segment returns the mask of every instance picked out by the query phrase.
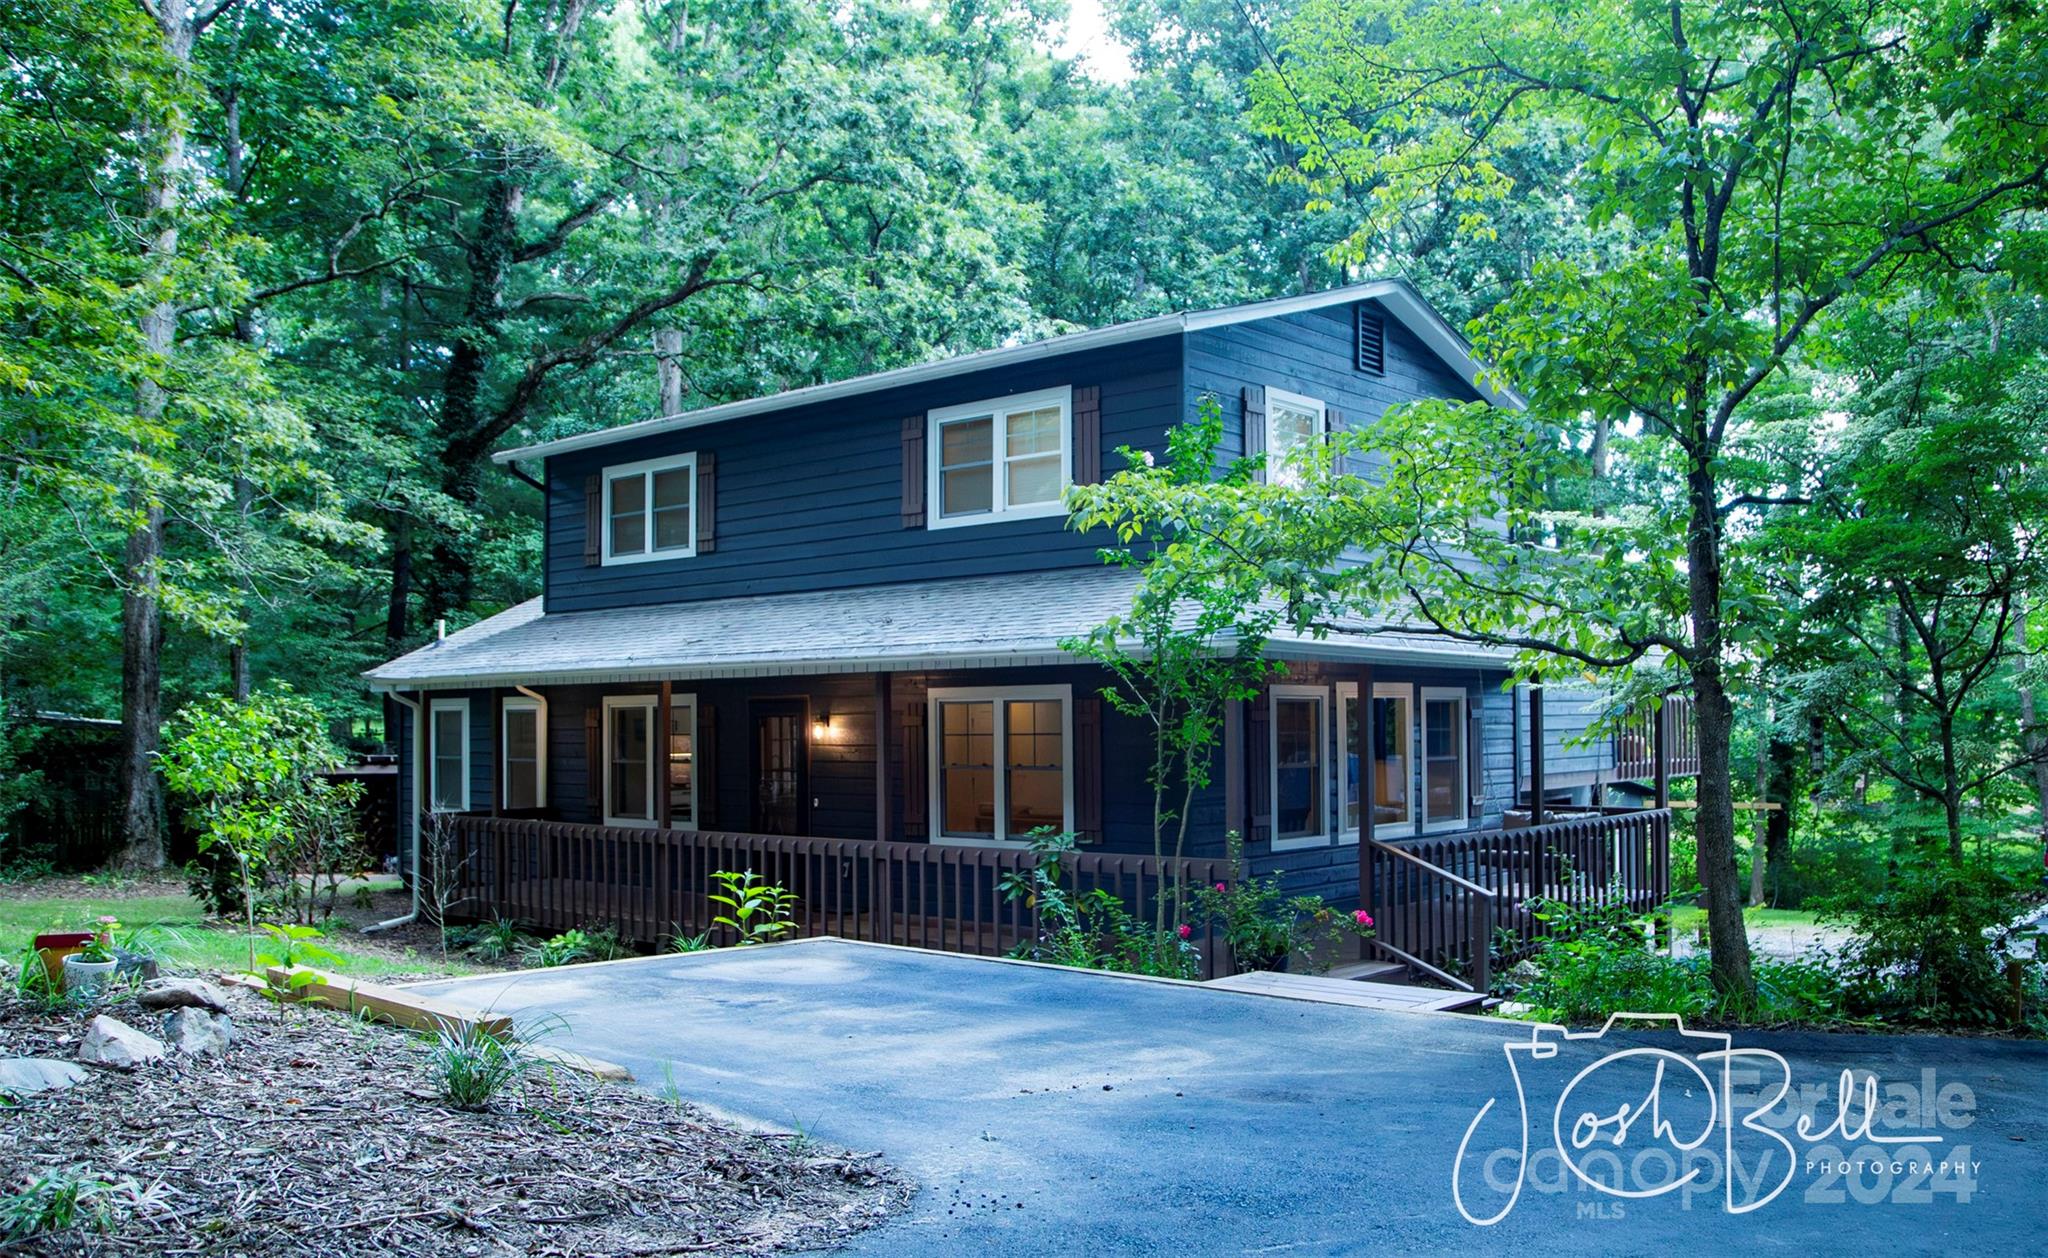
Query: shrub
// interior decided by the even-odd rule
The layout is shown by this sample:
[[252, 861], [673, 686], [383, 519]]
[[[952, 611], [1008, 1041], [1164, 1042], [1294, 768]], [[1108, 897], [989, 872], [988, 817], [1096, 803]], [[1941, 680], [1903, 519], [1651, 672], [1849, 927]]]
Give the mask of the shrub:
[[1188, 927], [1163, 932], [1135, 918], [1115, 895], [1101, 888], [1080, 894], [1061, 884], [1065, 855], [1073, 850], [1075, 835], [1044, 829], [1031, 833], [1032, 848], [1038, 859], [1031, 870], [1005, 876], [1002, 887], [1006, 901], [1021, 900], [1034, 911], [1038, 924], [1034, 936], [1011, 951], [1013, 957], [1066, 966], [1189, 979], [1199, 975], [1200, 953], [1187, 939]]
[[531, 967], [544, 968], [566, 965], [592, 959], [596, 947], [591, 935], [581, 930], [571, 929], [546, 940], [528, 944], [521, 948], [519, 954], [523, 964]]
[[41, 1235], [78, 1228], [108, 1231], [120, 1209], [142, 1203], [150, 1197], [134, 1180], [108, 1181], [79, 1167], [51, 1169], [23, 1180], [20, 1189], [0, 1197], [0, 1238], [13, 1243]]
[[511, 957], [521, 949], [521, 933], [515, 920], [503, 916], [459, 930], [455, 936], [456, 940], [473, 958], [488, 962], [499, 962]]
[[714, 890], [707, 896], [712, 903], [725, 906], [725, 912], [713, 918], [714, 925], [726, 927], [735, 933], [741, 946], [772, 942], [793, 934], [796, 929], [794, 914], [797, 898], [794, 892], [764, 880], [753, 872], [716, 871], [712, 875]]
[[[1347, 936], [1368, 937], [1374, 932], [1372, 918], [1362, 910], [1347, 913], [1333, 908], [1319, 895], [1286, 896], [1280, 873], [1241, 879], [1234, 887], [1220, 883], [1192, 894], [1193, 916], [1206, 922], [1220, 922], [1237, 967], [1243, 971], [1285, 969], [1296, 957], [1313, 964], [1317, 947]], [[1231, 861], [1242, 867], [1242, 839], [1234, 830], [1226, 837]]]
[[668, 952], [684, 954], [714, 949], [711, 937], [711, 932], [707, 930], [693, 935], [684, 933], [679, 924], [672, 929], [668, 942]]
[[1853, 1014], [1892, 1021], [1949, 1027], [1999, 1025], [2011, 1020], [2011, 995], [2003, 972], [2011, 945], [2011, 925], [2026, 908], [2022, 882], [1986, 862], [1953, 863], [1941, 856], [1913, 856], [1899, 866], [1886, 889], [1871, 896], [1835, 896], [1820, 903], [1821, 920], [1849, 924], [1857, 937], [1841, 951], [1846, 1007]]

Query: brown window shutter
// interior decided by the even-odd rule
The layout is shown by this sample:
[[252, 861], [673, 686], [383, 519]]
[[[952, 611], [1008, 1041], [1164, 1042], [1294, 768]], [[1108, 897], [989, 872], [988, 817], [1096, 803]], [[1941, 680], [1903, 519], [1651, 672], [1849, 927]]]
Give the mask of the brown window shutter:
[[[1347, 422], [1342, 412], [1336, 407], [1326, 407], [1326, 436], [1332, 439], [1348, 431]], [[1351, 454], [1347, 452], [1337, 458], [1333, 470], [1341, 475], [1351, 472]]]
[[601, 477], [595, 473], [585, 478], [585, 532], [583, 560], [585, 566], [596, 566], [601, 563], [602, 495]]
[[594, 698], [585, 711], [586, 793], [586, 814], [591, 821], [601, 821], [603, 817], [603, 795], [605, 788], [605, 766], [602, 726], [602, 700]]
[[[1243, 443], [1244, 453], [1247, 458], [1264, 455], [1266, 451], [1266, 422], [1267, 412], [1265, 387], [1261, 385], [1249, 385], [1243, 389]], [[1262, 471], [1258, 479], [1263, 480], [1264, 476]]]
[[697, 726], [694, 748], [697, 803], [697, 829], [712, 830], [717, 816], [717, 793], [718, 735], [715, 706], [699, 700], [696, 716]]
[[1248, 815], [1246, 820], [1244, 837], [1247, 844], [1269, 841], [1272, 830], [1271, 770], [1271, 749], [1269, 708], [1265, 694], [1261, 693], [1248, 704], [1245, 723]]
[[923, 528], [926, 522], [925, 488], [927, 475], [926, 460], [926, 420], [923, 415], [904, 417], [901, 430], [902, 460], [901, 522], [902, 528]]
[[696, 552], [708, 553], [716, 550], [716, 457], [713, 451], [700, 451], [697, 456], [696, 493]]
[[1073, 718], [1074, 764], [1074, 829], [1085, 842], [1101, 842], [1103, 835], [1102, 699], [1093, 696], [1075, 699]]
[[901, 811], [903, 833], [909, 837], [925, 837], [929, 829], [928, 814], [929, 785], [926, 728], [926, 706], [921, 702], [905, 704], [901, 712], [903, 797]]
[[1072, 397], [1073, 415], [1073, 430], [1072, 479], [1075, 484], [1095, 484], [1103, 480], [1103, 458], [1100, 413], [1100, 386], [1089, 385], [1074, 388]]

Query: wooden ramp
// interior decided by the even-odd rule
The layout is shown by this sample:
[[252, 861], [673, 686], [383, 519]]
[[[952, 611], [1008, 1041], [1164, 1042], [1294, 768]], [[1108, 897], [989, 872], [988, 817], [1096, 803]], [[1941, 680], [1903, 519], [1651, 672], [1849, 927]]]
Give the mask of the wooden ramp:
[[1456, 992], [1358, 980], [1297, 975], [1260, 971], [1211, 980], [1206, 985], [1238, 992], [1375, 1009], [1420, 1012], [1446, 1012], [1479, 1009], [1486, 998], [1480, 993]]

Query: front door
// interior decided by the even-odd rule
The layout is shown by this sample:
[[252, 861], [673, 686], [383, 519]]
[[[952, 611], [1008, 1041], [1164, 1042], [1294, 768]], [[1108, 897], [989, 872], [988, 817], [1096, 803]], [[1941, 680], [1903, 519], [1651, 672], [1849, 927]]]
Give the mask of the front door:
[[757, 701], [751, 705], [753, 772], [752, 830], [758, 834], [801, 835], [808, 831], [809, 804], [806, 701], [800, 699]]

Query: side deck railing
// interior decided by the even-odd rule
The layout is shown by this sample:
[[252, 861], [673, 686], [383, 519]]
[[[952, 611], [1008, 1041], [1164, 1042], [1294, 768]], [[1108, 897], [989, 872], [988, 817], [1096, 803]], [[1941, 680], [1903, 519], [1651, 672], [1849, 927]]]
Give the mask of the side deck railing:
[[[452, 915], [465, 918], [508, 917], [549, 932], [588, 926], [611, 927], [633, 942], [660, 945], [676, 935], [721, 934], [713, 920], [725, 910], [708, 899], [716, 871], [751, 871], [796, 893], [799, 933], [906, 945], [974, 955], [1003, 956], [1038, 932], [1033, 908], [1001, 894], [1004, 877], [1033, 868], [1036, 858], [1029, 850], [726, 832], [624, 828], [536, 819], [461, 815], [445, 820]], [[1228, 861], [1209, 859], [1158, 860], [1153, 857], [1083, 851], [1066, 857], [1064, 881], [1082, 894], [1104, 889], [1134, 912], [1149, 914], [1162, 885], [1178, 877], [1191, 887], [1236, 879]], [[1231, 973], [1220, 933], [1198, 924], [1191, 939], [1203, 957], [1204, 978]]]
[[1648, 911], [1667, 900], [1670, 886], [1669, 809], [1643, 809], [1572, 818], [1530, 827], [1478, 831], [1388, 842], [1369, 838], [1361, 869], [1361, 897], [1377, 924], [1375, 946], [1383, 954], [1455, 987], [1483, 992], [1489, 989], [1495, 962], [1511, 964], [1531, 954], [1548, 929], [1533, 910], [1538, 899], [1580, 908], [1620, 901], [1637, 911]]

